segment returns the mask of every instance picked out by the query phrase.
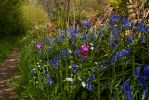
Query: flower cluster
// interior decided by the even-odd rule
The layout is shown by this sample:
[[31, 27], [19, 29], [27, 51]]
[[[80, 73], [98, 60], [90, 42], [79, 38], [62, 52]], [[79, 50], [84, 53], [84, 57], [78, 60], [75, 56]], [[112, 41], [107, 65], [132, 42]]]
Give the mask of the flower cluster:
[[[43, 60], [40, 68], [32, 67], [34, 74], [32, 74], [33, 78], [35, 75], [37, 76], [36, 81], [46, 87], [46, 82], [48, 85], [52, 85], [51, 90], [56, 86], [62, 86], [61, 88], [68, 92], [69, 89], [76, 90], [78, 92], [83, 92], [87, 90], [91, 91], [94, 93], [95, 91], [110, 91], [117, 85], [116, 82], [121, 82], [122, 78], [127, 79], [123, 84], [124, 94], [127, 100], [132, 100], [132, 92], [130, 84], [132, 79], [123, 76], [127, 73], [123, 73], [124, 70], [128, 70], [129, 73], [131, 69], [136, 63], [141, 63], [145, 64], [149, 62], [143, 60], [143, 58], [136, 56], [140, 53], [137, 52], [144, 47], [143, 46], [148, 48], [148, 28], [144, 25], [143, 20], [139, 25], [135, 25], [126, 18], [117, 15], [113, 15], [108, 22], [96, 29], [91, 27], [91, 25], [86, 19], [82, 23], [82, 28], [75, 22], [66, 30], [59, 30], [54, 37], [42, 37], [45, 39], [39, 39], [33, 43], [36, 49], [35, 52], [37, 53], [35, 57], [39, 60]], [[149, 66], [144, 66], [142, 74], [141, 71], [142, 67], [136, 67], [136, 77], [139, 81], [139, 83], [143, 90], [142, 98], [145, 98], [148, 92], [147, 81], [149, 78]], [[98, 90], [98, 85], [103, 85], [100, 90]], [[142, 56], [149, 56], [147, 55], [139, 54]], [[129, 32], [128, 36], [125, 32]], [[38, 53], [42, 51], [43, 53]], [[70, 92], [71, 95], [74, 94]], [[107, 90], [106, 87], [109, 89]], [[143, 49], [147, 51], [146, 49]], [[58, 87], [54, 88], [55, 89]]]

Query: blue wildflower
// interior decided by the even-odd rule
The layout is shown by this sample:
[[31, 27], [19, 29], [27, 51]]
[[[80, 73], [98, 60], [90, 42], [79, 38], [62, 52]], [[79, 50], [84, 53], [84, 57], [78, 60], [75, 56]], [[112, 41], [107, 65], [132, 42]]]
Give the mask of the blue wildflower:
[[86, 34], [85, 33], [82, 37], [82, 42], [85, 43], [87, 39], [88, 35]]
[[59, 41], [59, 37], [55, 37], [57, 38], [54, 38], [54, 42], [58, 42]]
[[123, 22], [125, 26], [131, 26], [131, 22], [126, 18], [123, 18]]
[[139, 85], [142, 87], [143, 91], [142, 95], [142, 99], [144, 99], [148, 91], [148, 88], [146, 80], [149, 79], [149, 66], [147, 65], [144, 67], [143, 74], [141, 74], [141, 66], [136, 67], [136, 77], [139, 81]]
[[79, 54], [79, 49], [76, 49], [74, 52], [74, 53], [77, 57]]
[[72, 68], [72, 72], [75, 73], [78, 71], [79, 67], [78, 65], [73, 65]]
[[149, 79], [149, 65], [145, 65], [143, 73], [143, 75], [145, 79]]
[[141, 75], [140, 70], [141, 72], [141, 67], [139, 66], [137, 67], [136, 68], [136, 78], [139, 78]]
[[128, 51], [127, 51], [123, 49], [120, 51], [119, 50], [117, 57], [120, 58], [125, 56], [128, 55]]
[[124, 91], [126, 99], [127, 100], [133, 100], [132, 97], [131, 93], [131, 89], [129, 85], [130, 85], [130, 79], [127, 79], [124, 83]]
[[94, 74], [91, 74], [90, 80], [95, 80], [96, 79]]
[[116, 37], [119, 33], [119, 31], [117, 27], [113, 27], [113, 33]]
[[76, 33], [80, 33], [81, 31], [78, 25], [76, 28], [76, 32], [75, 30]]
[[58, 66], [59, 62], [59, 53], [55, 58], [51, 59], [49, 59], [50, 61], [50, 63], [53, 69], [57, 68], [55, 67]]
[[60, 53], [64, 59], [65, 58], [69, 55], [69, 50], [67, 49], [62, 48], [60, 49]]
[[49, 38], [47, 38], [47, 42], [50, 43], [52, 43], [52, 40]]
[[65, 35], [61, 33], [59, 37], [60, 40], [64, 40], [65, 39]]
[[53, 80], [49, 77], [47, 77], [47, 83], [49, 84], [53, 84]]
[[141, 32], [145, 32], [145, 27], [143, 23], [145, 21], [141, 21], [141, 22], [138, 27], [138, 28]]
[[127, 39], [128, 40], [126, 40], [128, 44], [129, 42], [129, 44], [133, 42], [133, 38], [131, 34]]
[[87, 20], [85, 20], [82, 22], [82, 26], [83, 25], [88, 29], [90, 29], [91, 25], [90, 24]]
[[86, 83], [85, 89], [86, 88], [88, 90], [92, 91], [94, 89], [94, 85], [90, 83]]
[[141, 43], [144, 44], [145, 42], [145, 37], [146, 36], [142, 35]]
[[146, 32], [149, 33], [149, 28], [146, 28]]
[[110, 25], [114, 25], [116, 21], [117, 20], [121, 17], [120, 16], [114, 15], [113, 14], [111, 18], [109, 18], [109, 23]]
[[112, 64], [119, 58], [121, 58], [127, 56], [130, 52], [130, 50], [128, 49], [124, 50], [126, 49], [123, 49], [119, 51], [113, 54], [112, 53], [111, 60], [111, 64]]

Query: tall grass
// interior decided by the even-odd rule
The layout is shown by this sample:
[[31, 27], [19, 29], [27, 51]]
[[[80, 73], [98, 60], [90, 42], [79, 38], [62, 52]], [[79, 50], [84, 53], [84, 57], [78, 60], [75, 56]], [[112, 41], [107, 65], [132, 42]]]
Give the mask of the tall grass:
[[19, 37], [15, 36], [8, 36], [0, 40], [0, 49], [1, 47], [0, 52], [0, 62], [4, 61], [6, 58], [7, 56], [8, 58], [8, 56], [11, 52], [12, 48], [15, 48], [13, 47], [18, 46], [18, 43]]

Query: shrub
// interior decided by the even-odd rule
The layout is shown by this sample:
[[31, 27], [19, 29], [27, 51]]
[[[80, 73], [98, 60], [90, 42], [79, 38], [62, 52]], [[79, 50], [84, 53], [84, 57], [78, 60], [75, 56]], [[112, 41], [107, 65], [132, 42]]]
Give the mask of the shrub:
[[26, 2], [22, 4], [21, 9], [21, 14], [22, 18], [21, 16], [22, 23], [24, 27], [25, 32], [26, 31], [29, 31], [35, 29], [35, 28], [38, 29], [45, 27], [45, 26], [49, 21], [49, 19], [48, 14], [42, 6], [37, 2], [36, 1], [33, 5], [31, 2]]
[[0, 31], [0, 37], [3, 36], [11, 34], [19, 34], [21, 33], [20, 30], [22, 28], [22, 24], [21, 26], [19, 19], [20, 16], [19, 13], [20, 15], [19, 10], [20, 5], [19, 2], [20, 4], [19, 0], [11, 0], [13, 1], [5, 0], [1, 0], [0, 3], [0, 28], [1, 26]]

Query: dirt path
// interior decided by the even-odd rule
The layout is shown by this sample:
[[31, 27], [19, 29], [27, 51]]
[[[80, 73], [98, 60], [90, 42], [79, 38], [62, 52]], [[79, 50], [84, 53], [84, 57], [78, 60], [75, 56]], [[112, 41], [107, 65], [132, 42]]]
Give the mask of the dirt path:
[[9, 88], [6, 86], [6, 83], [9, 79], [17, 74], [16, 71], [16, 67], [18, 60], [17, 61], [18, 53], [18, 49], [16, 48], [14, 48], [12, 52], [6, 60], [1, 64], [0, 65], [0, 100], [18, 100], [18, 97], [15, 87]]

